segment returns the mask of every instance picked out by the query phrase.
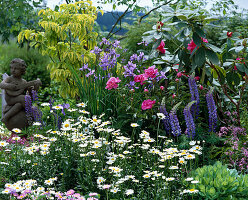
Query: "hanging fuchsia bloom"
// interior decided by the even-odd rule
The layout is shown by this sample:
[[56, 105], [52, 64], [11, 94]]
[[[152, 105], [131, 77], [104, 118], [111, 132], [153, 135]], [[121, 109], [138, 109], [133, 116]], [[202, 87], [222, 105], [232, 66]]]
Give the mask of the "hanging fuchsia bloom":
[[136, 75], [134, 78], [135, 83], [136, 82], [140, 82], [141, 85], [145, 84], [144, 81], [148, 79], [146, 78], [145, 74], [139, 74], [141, 75]]
[[163, 54], [165, 53], [165, 49], [164, 48], [165, 44], [164, 41], [161, 41], [160, 45], [155, 49], [157, 50]]
[[153, 101], [150, 99], [146, 100], [145, 99], [142, 103], [142, 107], [141, 105], [142, 110], [144, 110], [151, 109], [156, 102], [155, 100]]
[[[191, 41], [188, 45], [187, 49], [190, 50], [191, 54], [192, 53], [194, 49], [195, 49], [197, 45], [195, 44], [193, 40], [191, 40]], [[208, 40], [204, 38], [201, 38], [204, 43], [208, 43]]]
[[107, 81], [105, 89], [108, 89], [109, 90], [114, 88], [115, 90], [118, 86], [118, 84], [121, 80], [117, 77], [118, 78], [112, 77]]
[[155, 65], [152, 66], [147, 69], [145, 69], [145, 77], [147, 78], [151, 77], [149, 78], [155, 78], [158, 71], [159, 70], [155, 69]]

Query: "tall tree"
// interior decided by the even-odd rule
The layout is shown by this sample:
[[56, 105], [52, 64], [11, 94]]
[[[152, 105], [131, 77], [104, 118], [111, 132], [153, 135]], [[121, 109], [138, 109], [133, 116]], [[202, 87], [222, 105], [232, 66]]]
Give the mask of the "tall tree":
[[1, 41], [4, 42], [8, 42], [11, 36], [15, 37], [16, 36], [17, 36], [22, 29], [30, 29], [36, 27], [38, 24], [38, 18], [35, 12], [36, 12], [37, 9], [46, 7], [46, 1], [42, 0], [0, 0], [0, 31]]

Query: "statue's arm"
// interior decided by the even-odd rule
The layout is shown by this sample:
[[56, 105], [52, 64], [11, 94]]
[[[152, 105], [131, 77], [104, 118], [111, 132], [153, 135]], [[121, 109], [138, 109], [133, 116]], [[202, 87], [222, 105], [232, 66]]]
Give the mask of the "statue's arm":
[[14, 90], [18, 90], [18, 89], [17, 85], [15, 85], [11, 83], [9, 83], [9, 79], [7, 78], [0, 83], [0, 87], [1, 89]]

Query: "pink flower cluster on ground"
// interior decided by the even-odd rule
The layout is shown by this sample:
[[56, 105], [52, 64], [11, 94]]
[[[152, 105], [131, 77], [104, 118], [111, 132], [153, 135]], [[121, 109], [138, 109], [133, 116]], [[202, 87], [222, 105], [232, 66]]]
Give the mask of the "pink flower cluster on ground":
[[112, 77], [107, 81], [105, 89], [108, 89], [109, 90], [114, 88], [115, 90], [118, 86], [118, 84], [121, 80], [117, 77], [118, 78]]
[[[195, 44], [193, 40], [191, 40], [191, 41], [188, 45], [187, 49], [190, 50], [191, 54], [192, 53], [194, 49], [195, 49], [197, 45]], [[208, 40], [204, 38], [201, 38], [204, 43], [208, 43]]]
[[146, 100], [143, 101], [141, 106], [142, 110], [144, 110], [151, 109], [156, 102], [154, 99], [153, 101], [150, 99]]

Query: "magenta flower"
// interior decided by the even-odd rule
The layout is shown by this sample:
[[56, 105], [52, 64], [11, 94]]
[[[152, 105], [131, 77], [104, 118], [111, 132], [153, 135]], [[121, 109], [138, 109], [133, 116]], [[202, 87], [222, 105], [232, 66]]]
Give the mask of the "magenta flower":
[[112, 77], [107, 81], [105, 89], [108, 89], [109, 90], [114, 88], [115, 90], [118, 86], [118, 84], [121, 80], [117, 77], [118, 78]]
[[156, 102], [155, 100], [153, 101], [150, 99], [146, 100], [143, 101], [141, 106], [142, 110], [144, 110], [151, 109]]
[[143, 74], [139, 74], [141, 75], [136, 75], [134, 78], [135, 83], [136, 82], [140, 82], [141, 85], [145, 84], [144, 81], [147, 80], [146, 76]]
[[158, 70], [156, 68], [155, 70], [155, 65], [152, 66], [147, 69], [145, 69], [145, 77], [150, 78], [148, 77], [152, 78], [155, 78], [157, 74]]
[[[192, 39], [191, 41], [188, 45], [187, 49], [190, 50], [191, 54], [193, 51], [196, 47], [196, 45]], [[201, 38], [203, 42], [208, 43], [208, 40], [204, 38]]]
[[157, 50], [163, 54], [165, 53], [165, 49], [164, 48], [165, 44], [164, 41], [161, 41], [160, 45], [155, 49]]

